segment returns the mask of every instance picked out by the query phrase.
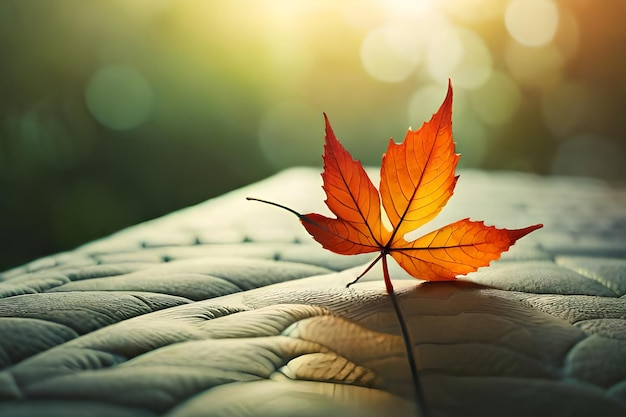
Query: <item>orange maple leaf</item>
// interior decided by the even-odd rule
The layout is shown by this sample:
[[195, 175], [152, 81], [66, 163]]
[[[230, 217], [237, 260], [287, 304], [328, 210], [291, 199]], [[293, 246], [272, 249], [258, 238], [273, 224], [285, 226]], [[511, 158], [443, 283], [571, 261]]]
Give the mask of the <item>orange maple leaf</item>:
[[[443, 208], [453, 193], [457, 179], [455, 169], [460, 155], [455, 153], [452, 135], [452, 88], [449, 83], [446, 98], [437, 112], [417, 131], [409, 130], [403, 143], [397, 144], [390, 140], [387, 152], [382, 156], [380, 192], [376, 189], [359, 161], [354, 159], [337, 139], [325, 114], [326, 130], [324, 152], [323, 188], [327, 197], [325, 203], [336, 218], [330, 218], [317, 213], [302, 214], [279, 204], [254, 198], [247, 198], [280, 207], [297, 215], [309, 234], [325, 248], [336, 253], [349, 255], [379, 251], [378, 257], [350, 285], [356, 282], [381, 259], [383, 263], [383, 273], [387, 291], [391, 294], [393, 290], [387, 267], [387, 255], [391, 255], [403, 269], [416, 278], [431, 281], [455, 280], [457, 276], [472, 272], [496, 259], [520, 238], [544, 225], [539, 224], [520, 229], [501, 229], [466, 218], [440, 228], [413, 241], [407, 241], [404, 236], [433, 219]], [[388, 230], [383, 223], [383, 209], [393, 229]]]

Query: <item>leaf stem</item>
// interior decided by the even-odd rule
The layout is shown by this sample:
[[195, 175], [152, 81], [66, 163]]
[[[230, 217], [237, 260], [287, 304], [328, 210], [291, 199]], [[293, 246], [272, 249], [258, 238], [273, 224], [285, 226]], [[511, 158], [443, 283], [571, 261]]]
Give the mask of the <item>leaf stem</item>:
[[425, 401], [419, 378], [413, 347], [410, 337], [409, 332], [392, 285], [388, 270], [386, 256], [383, 256], [383, 275], [387, 291], [391, 300], [395, 312], [400, 326], [409, 365], [413, 382], [415, 403], [416, 407], [417, 415], [421, 417], [428, 417], [427, 409], [425, 406]]
[[[383, 275], [387, 293], [391, 296], [395, 297], [394, 289], [392, 284], [388, 270], [388, 266], [386, 256], [386, 255], [383, 251]], [[401, 319], [401, 315], [400, 313], [399, 318], [400, 322], [403, 323], [403, 320]], [[401, 324], [403, 327], [403, 332], [404, 330], [404, 326], [405, 325]], [[395, 303], [393, 307], [396, 307]]]
[[346, 288], [348, 288], [352, 285], [359, 281], [379, 260], [385, 256], [382, 253], [377, 256], [360, 275], [355, 279], [346, 285]]
[[252, 201], [256, 201], [281, 208], [290, 212], [294, 214], [301, 219], [302, 215], [302, 214], [288, 207], [284, 206], [280, 204], [265, 200], [251, 197], [246, 197], [246, 200]]

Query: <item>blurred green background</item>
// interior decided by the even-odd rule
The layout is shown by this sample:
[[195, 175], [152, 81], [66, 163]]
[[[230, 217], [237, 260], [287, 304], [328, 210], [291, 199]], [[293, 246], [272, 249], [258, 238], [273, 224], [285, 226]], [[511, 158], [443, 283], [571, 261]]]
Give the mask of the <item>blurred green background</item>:
[[101, 237], [127, 226], [191, 205], [298, 164], [321, 167], [323, 131], [322, 111], [327, 113], [340, 140], [364, 164], [377, 165], [390, 135], [400, 141], [409, 126], [419, 127], [442, 103], [448, 77], [455, 87], [454, 130], [462, 166], [563, 175], [581, 175], [621, 181], [626, 177], [626, 24], [626, 1], [475, 0], [353, 1], [295, 0], [112, 0], [93, 2], [81, 0], [0, 0], [0, 270]]

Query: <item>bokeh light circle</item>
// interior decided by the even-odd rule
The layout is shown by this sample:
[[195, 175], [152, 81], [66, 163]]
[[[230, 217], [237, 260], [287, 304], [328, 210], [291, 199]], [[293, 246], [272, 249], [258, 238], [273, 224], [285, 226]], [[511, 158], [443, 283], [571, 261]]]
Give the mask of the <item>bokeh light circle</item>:
[[471, 89], [481, 86], [491, 75], [493, 64], [493, 58], [484, 40], [473, 31], [463, 28], [451, 29], [442, 31], [429, 42], [428, 47], [427, 69], [431, 77], [440, 82], [446, 82], [449, 78], [453, 79], [456, 86]]
[[556, 4], [549, 0], [512, 0], [507, 7], [505, 14], [505, 24], [508, 32], [518, 43], [528, 46], [541, 46], [549, 43], [553, 39], [559, 24], [559, 13]]
[[446, 79], [450, 78], [452, 73], [460, 64], [465, 52], [461, 39], [457, 32], [450, 26], [440, 29], [431, 35], [430, 41], [427, 45], [427, 53], [426, 68], [430, 76], [434, 79], [443, 83]]
[[[444, 85], [431, 84], [420, 87], [411, 97], [408, 104], [408, 116], [409, 124], [414, 129], [419, 128], [423, 122], [429, 120], [439, 107], [445, 98], [445, 92], [446, 90]], [[458, 106], [456, 96], [454, 102], [455, 110]]]
[[129, 130], [142, 124], [150, 117], [154, 104], [154, 94], [151, 86], [145, 77], [138, 71], [130, 66], [120, 65], [110, 65], [98, 69], [89, 80], [85, 92], [85, 99], [87, 107], [94, 118], [103, 125], [114, 130]]
[[417, 36], [409, 30], [405, 28], [387, 27], [382, 27], [370, 31], [362, 42], [360, 53], [362, 64], [368, 74], [377, 80], [391, 83], [404, 81], [414, 72], [419, 63], [419, 40]]

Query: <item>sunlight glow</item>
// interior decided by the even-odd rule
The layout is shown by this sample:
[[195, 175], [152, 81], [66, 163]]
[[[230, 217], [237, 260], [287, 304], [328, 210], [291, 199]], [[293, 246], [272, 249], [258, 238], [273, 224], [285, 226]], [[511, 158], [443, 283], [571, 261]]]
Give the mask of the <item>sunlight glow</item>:
[[518, 42], [527, 46], [542, 46], [552, 41], [556, 32], [559, 22], [559, 14], [556, 4], [549, 0], [512, 0], [507, 7], [505, 15], [505, 21], [506, 27], [510, 35]]
[[443, 83], [449, 78], [454, 79], [456, 86], [472, 89], [479, 87], [488, 79], [492, 72], [493, 60], [490, 51], [483, 39], [474, 32], [467, 29], [460, 28], [448, 30], [429, 43], [427, 65], [429, 73], [433, 79]]
[[379, 81], [390, 82], [400, 82], [405, 80], [414, 72], [418, 65], [420, 56], [418, 39], [411, 31], [402, 28], [392, 27], [381, 27], [373, 30], [367, 35], [362, 44], [360, 53], [363, 65], [368, 74]]
[[503, 15], [506, 7], [506, 2], [501, 0], [439, 0], [439, 3], [448, 15], [452, 16], [460, 21], [470, 23], [480, 23], [496, 19]]
[[411, 18], [431, 12], [434, 6], [435, 0], [381, 0], [381, 4], [386, 10], [390, 18]]

